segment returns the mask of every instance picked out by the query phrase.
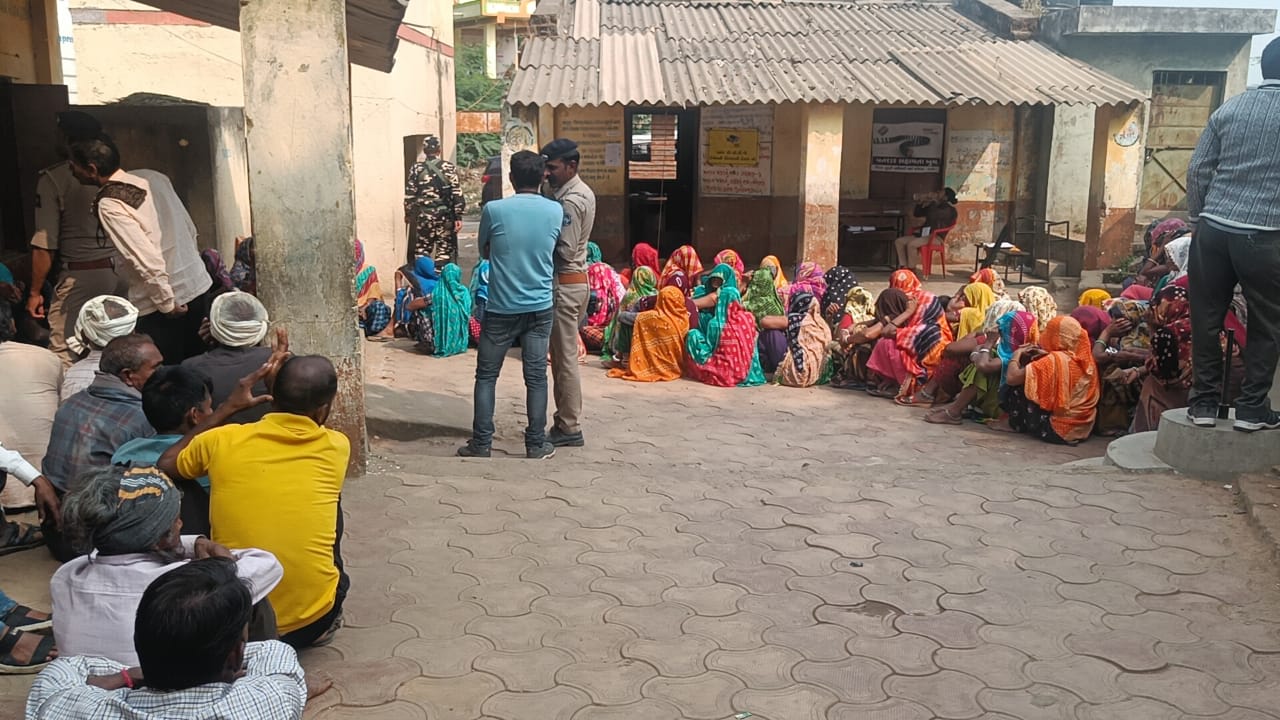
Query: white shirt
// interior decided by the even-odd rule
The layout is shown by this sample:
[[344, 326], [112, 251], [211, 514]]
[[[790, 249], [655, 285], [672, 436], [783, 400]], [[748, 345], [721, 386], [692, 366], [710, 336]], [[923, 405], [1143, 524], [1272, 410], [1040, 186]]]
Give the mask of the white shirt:
[[150, 186], [150, 197], [154, 201], [161, 232], [161, 245], [166, 269], [176, 302], [180, 305], [188, 304], [210, 289], [212, 282], [199, 253], [197, 228], [167, 176], [154, 170], [134, 170], [132, 174], [145, 180]]
[[137, 208], [118, 198], [104, 197], [98, 200], [98, 218], [102, 229], [123, 257], [123, 273], [129, 284], [129, 300], [138, 309], [140, 317], [157, 312], [171, 312], [176, 304], [163, 256], [161, 231], [157, 208], [147, 179], [117, 169], [107, 180], [131, 185], [146, 191], [146, 196]]
[[0, 471], [12, 475], [25, 485], [30, 485], [41, 473], [30, 463], [26, 461], [20, 453], [6, 449], [0, 442]]
[[49, 443], [54, 417], [59, 405], [60, 391], [63, 381], [63, 368], [61, 360], [49, 350], [36, 346], [9, 341], [0, 343], [0, 438], [10, 449], [19, 453], [34, 466], [40, 467]]
[[[80, 655], [102, 657], [130, 666], [138, 665], [133, 639], [135, 615], [143, 593], [154, 579], [187, 561], [165, 563], [152, 553], [100, 556], [96, 551], [65, 563], [55, 572], [50, 582], [56, 644], [62, 656]], [[262, 550], [232, 550], [237, 562], [237, 574], [246, 583], [255, 604], [265, 599], [281, 580], [284, 571], [273, 554]], [[184, 535], [181, 540], [185, 555], [194, 558], [194, 545], [198, 536]]]

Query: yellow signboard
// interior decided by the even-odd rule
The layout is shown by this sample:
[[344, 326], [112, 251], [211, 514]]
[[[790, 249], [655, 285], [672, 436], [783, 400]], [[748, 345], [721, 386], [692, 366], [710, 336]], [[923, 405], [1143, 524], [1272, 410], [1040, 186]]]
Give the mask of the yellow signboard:
[[754, 167], [759, 164], [760, 148], [759, 130], [754, 128], [709, 128], [707, 132], [708, 140], [706, 163], [711, 166]]

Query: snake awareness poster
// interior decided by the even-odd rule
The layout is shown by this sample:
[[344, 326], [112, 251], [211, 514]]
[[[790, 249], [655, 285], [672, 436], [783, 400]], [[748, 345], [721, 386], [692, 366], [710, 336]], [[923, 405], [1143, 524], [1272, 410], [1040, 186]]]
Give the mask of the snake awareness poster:
[[872, 131], [871, 171], [899, 173], [940, 173], [943, 153], [944, 123], [914, 122], [880, 123], [875, 122]]

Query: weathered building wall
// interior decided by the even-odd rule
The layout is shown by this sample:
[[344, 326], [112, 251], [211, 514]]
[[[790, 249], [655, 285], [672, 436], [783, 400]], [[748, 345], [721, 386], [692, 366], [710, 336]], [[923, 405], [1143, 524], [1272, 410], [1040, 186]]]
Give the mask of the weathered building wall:
[[[629, 257], [630, 253], [626, 246], [625, 207], [625, 163], [620, 160], [615, 166], [606, 162], [608, 145], [618, 143], [620, 152], [625, 152], [624, 108], [620, 106], [556, 108], [554, 115], [554, 137], [566, 137], [578, 142], [580, 157], [579, 175], [593, 190], [596, 196], [597, 208], [591, 239], [600, 246], [605, 258]], [[540, 138], [539, 144], [545, 144], [545, 138]], [[539, 123], [539, 131], [546, 133]]]
[[62, 82], [61, 58], [56, 17], [56, 0], [0, 0], [0, 77], [8, 78], [15, 82], [37, 84], [58, 84]]
[[1073, 238], [1083, 239], [1089, 214], [1089, 195], [1092, 173], [1095, 107], [1082, 106], [1058, 106], [1054, 108], [1050, 132], [1049, 170], [1045, 195], [1045, 219], [1051, 221], [1069, 221]]
[[984, 106], [955, 107], [948, 111], [946, 148], [944, 158], [945, 186], [954, 189], [959, 197], [957, 226], [946, 238], [949, 259], [958, 261], [972, 258], [974, 244], [993, 242], [1003, 225], [1012, 219], [1016, 185], [1014, 175], [1017, 151], [1016, 112], [1013, 106]]
[[1090, 64], [1150, 94], [1154, 72], [1158, 70], [1179, 70], [1226, 71], [1225, 96], [1229, 97], [1246, 89], [1251, 38], [1247, 36], [1230, 36], [1206, 34], [1187, 37], [1160, 35], [1087, 36], [1083, 35], [1065, 35], [1056, 44], [1065, 54]]
[[[452, 16], [450, 3], [411, 2], [404, 22], [431, 30], [402, 26], [394, 71], [384, 74], [359, 65], [351, 67], [356, 233], [365, 243], [370, 262], [387, 272], [404, 263], [407, 245], [402, 202], [405, 176], [404, 137], [429, 133], [441, 136], [446, 157], [452, 156], [456, 138], [452, 47], [439, 39], [452, 39]], [[217, 107], [243, 108], [244, 98], [240, 36], [234, 31], [210, 26], [126, 0], [71, 0], [79, 76], [79, 102], [83, 105], [107, 105], [139, 92], [168, 95]], [[225, 202], [248, 197], [246, 170], [238, 170], [234, 185], [222, 192], [222, 215], [233, 216]], [[218, 243], [225, 249], [237, 233], [219, 231]]]
[[1145, 103], [1128, 106], [1098, 108], [1096, 112], [1094, 149], [1087, 238], [1085, 243], [1084, 268], [1088, 270], [1113, 268], [1130, 255], [1133, 241], [1144, 154]]

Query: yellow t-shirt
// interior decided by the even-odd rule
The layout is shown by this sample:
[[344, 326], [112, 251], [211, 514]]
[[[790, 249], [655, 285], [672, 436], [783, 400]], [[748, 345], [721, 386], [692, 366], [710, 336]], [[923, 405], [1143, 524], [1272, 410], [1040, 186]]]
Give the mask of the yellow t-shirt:
[[177, 458], [178, 473], [187, 478], [210, 477], [210, 517], [213, 540], [233, 549], [259, 548], [273, 553], [284, 568], [283, 579], [269, 596], [281, 635], [311, 624], [333, 608], [339, 575], [334, 559], [339, 501], [350, 453], [349, 441], [343, 434], [321, 427], [308, 417], [284, 413], [270, 413], [256, 423], [218, 427], [197, 436]]

